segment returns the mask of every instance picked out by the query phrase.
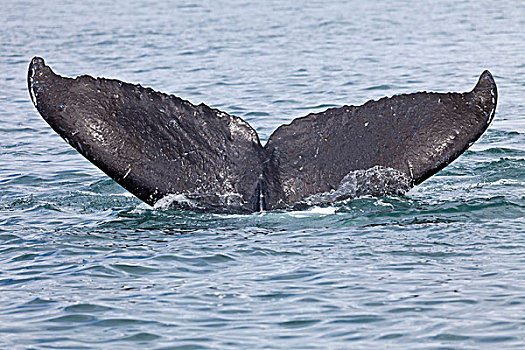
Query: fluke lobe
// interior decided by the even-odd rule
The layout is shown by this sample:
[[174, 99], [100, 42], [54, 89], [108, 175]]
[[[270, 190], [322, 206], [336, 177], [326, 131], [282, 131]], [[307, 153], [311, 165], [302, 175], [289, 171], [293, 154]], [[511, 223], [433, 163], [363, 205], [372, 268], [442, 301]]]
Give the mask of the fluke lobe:
[[367, 102], [361, 106], [345, 106], [307, 115], [279, 127], [263, 147], [255, 130], [244, 120], [203, 104], [194, 105], [185, 100], [140, 86], [110, 79], [82, 76], [72, 79], [55, 74], [40, 57], [34, 57], [29, 65], [28, 86], [33, 103], [46, 122], [74, 148], [123, 187], [151, 206], [169, 200], [179, 207], [200, 210], [249, 212], [284, 208], [295, 205], [321, 203], [364, 195], [380, 195], [402, 193], [425, 180], [453, 161], [481, 136], [494, 117], [497, 100], [497, 89], [492, 75], [485, 70], [472, 91], [464, 93], [442, 93], [422, 92], [398, 95]]

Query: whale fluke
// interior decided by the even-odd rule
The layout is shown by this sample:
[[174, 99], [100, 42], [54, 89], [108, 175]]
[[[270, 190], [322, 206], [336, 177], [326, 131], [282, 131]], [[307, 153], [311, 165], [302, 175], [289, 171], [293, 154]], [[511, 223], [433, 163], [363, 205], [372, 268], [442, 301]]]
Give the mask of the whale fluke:
[[74, 148], [118, 183], [151, 206], [165, 198], [172, 198], [179, 207], [200, 210], [249, 212], [285, 208], [298, 203], [310, 203], [336, 200], [362, 195], [382, 195], [403, 192], [420, 183], [453, 161], [481, 136], [493, 119], [497, 101], [497, 88], [491, 74], [485, 70], [472, 91], [465, 93], [431, 93], [423, 92], [399, 95], [368, 102], [361, 106], [345, 106], [307, 115], [277, 129], [263, 148], [254, 129], [242, 119], [202, 104], [196, 106], [185, 100], [140, 86], [111, 79], [95, 78], [85, 75], [72, 79], [55, 74], [40, 57], [36, 57], [29, 63], [28, 86], [33, 103], [49, 125]]
[[[351, 172], [378, 166], [397, 170], [408, 177], [409, 185], [417, 185], [449, 164], [467, 149], [486, 129], [494, 116], [497, 96], [496, 85], [490, 73], [485, 70], [474, 89], [467, 93], [433, 93], [423, 92], [399, 95], [368, 102], [361, 106], [344, 106], [296, 119], [287, 125], [280, 126], [271, 136], [265, 148], [275, 161], [274, 168], [279, 169], [277, 177], [283, 192], [284, 203], [294, 203], [310, 195], [337, 190], [344, 177]], [[376, 194], [388, 194], [380, 192], [389, 188], [375, 188]]]

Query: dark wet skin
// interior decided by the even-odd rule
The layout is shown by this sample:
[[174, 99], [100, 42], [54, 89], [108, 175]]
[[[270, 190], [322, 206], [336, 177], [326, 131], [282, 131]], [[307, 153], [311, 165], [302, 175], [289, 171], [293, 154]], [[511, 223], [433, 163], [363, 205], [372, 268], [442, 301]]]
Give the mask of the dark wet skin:
[[[28, 86], [34, 104], [47, 123], [74, 148], [118, 183], [151, 206], [169, 194], [184, 195], [176, 204], [187, 209], [235, 212], [250, 212], [285, 208], [316, 194], [337, 190], [345, 176], [354, 171], [370, 169], [377, 166], [396, 170], [408, 177], [411, 186], [417, 185], [453, 161], [484, 133], [494, 116], [497, 100], [497, 88], [491, 74], [485, 70], [472, 91], [464, 93], [420, 93], [398, 95], [368, 102], [361, 106], [345, 106], [302, 117], [278, 128], [263, 148], [254, 129], [242, 119], [201, 104], [196, 106], [175, 96], [115, 80], [82, 76], [73, 79], [56, 75], [41, 58], [36, 57], [29, 63]], [[395, 188], [377, 192], [377, 188], [370, 195], [396, 193]]]

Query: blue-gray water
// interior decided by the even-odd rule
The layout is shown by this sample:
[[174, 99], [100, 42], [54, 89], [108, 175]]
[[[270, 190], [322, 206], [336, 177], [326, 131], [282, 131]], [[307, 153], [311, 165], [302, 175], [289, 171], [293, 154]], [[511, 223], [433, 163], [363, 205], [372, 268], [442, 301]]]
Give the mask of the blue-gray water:
[[[220, 1], [30, 1], [3, 0], [0, 8], [0, 349], [108, 348], [199, 349], [307, 348], [312, 349], [521, 349], [525, 348], [525, 2], [519, 1]], [[403, 92], [471, 90], [484, 68], [493, 71], [501, 96], [494, 122], [484, 136], [452, 165], [404, 196], [350, 200], [330, 207], [249, 215], [222, 215], [151, 209], [127, 193], [67, 145], [45, 123], [30, 102], [25, 79], [28, 62], [35, 55], [41, 55], [58, 73], [70, 76], [89, 74], [135, 82], [183, 97], [195, 103], [203, 102], [247, 119], [265, 140], [278, 125], [311, 112]]]

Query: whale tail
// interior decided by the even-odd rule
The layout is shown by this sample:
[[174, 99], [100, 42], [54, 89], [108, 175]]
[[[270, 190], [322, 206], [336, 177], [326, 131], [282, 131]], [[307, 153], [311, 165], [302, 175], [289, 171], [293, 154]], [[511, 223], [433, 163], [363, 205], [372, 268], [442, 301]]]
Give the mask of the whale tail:
[[329, 201], [367, 194], [378, 195], [403, 192], [420, 183], [453, 161], [481, 136], [493, 119], [497, 101], [496, 85], [490, 73], [485, 71], [472, 91], [465, 93], [420, 93], [398, 95], [368, 102], [361, 106], [345, 106], [307, 115], [277, 129], [263, 148], [254, 129], [242, 119], [202, 104], [196, 106], [185, 100], [140, 86], [115, 80], [82, 76], [73, 79], [56, 75], [41, 58], [36, 57], [29, 63], [28, 88], [34, 105], [49, 125], [74, 148], [118, 183], [145, 202], [152, 205], [167, 197], [172, 198], [181, 207], [196, 210], [237, 211], [257, 211], [284, 208], [294, 204]]

